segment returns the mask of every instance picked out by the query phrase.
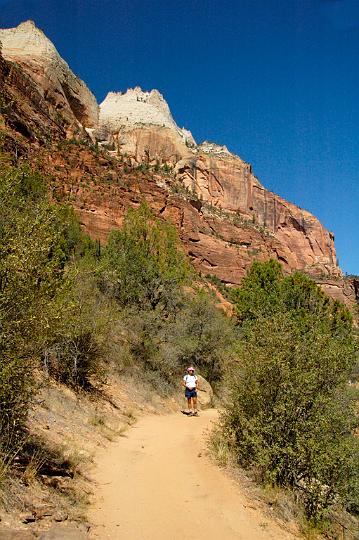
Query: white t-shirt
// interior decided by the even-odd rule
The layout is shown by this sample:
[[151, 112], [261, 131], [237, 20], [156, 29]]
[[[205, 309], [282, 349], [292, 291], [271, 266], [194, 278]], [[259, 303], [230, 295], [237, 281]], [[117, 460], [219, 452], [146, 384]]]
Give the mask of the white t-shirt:
[[184, 382], [185, 380], [186, 387], [190, 389], [194, 389], [196, 386], [197, 379], [198, 379], [196, 375], [192, 375], [186, 374], [183, 378]]

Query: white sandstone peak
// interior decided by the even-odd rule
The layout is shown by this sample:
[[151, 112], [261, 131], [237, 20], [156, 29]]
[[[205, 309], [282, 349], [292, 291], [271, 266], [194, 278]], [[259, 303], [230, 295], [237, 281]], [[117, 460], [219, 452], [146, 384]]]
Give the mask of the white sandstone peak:
[[173, 118], [167, 102], [159, 91], [155, 89], [148, 91], [143, 90], [138, 86], [123, 92], [109, 92], [104, 100], [100, 105], [100, 126], [105, 127], [111, 131], [115, 132], [121, 129], [134, 127], [140, 125], [149, 125], [169, 128], [173, 130], [187, 143], [191, 145], [195, 145], [195, 141], [189, 131], [178, 127]]
[[29, 20], [19, 24], [17, 27], [12, 28], [0, 29], [0, 41], [2, 44], [2, 48], [3, 56], [11, 60], [14, 57], [18, 58], [25, 57], [44, 57], [53, 58], [59, 55], [54, 45], [39, 28], [37, 28], [34, 22]]
[[35, 22], [34, 21], [29, 19], [29, 20], [24, 21], [19, 24], [17, 28], [27, 28], [32, 27], [36, 28]]
[[71, 109], [75, 117], [83, 126], [92, 127], [98, 124], [98, 105], [94, 95], [90, 91], [83, 81], [78, 78], [58, 53], [55, 46], [46, 36], [43, 31], [36, 27], [33, 21], [28, 20], [13, 28], [0, 29], [0, 40], [3, 57], [7, 60], [19, 63], [22, 67], [38, 84], [38, 88], [44, 93], [51, 91], [52, 101], [58, 105], [59, 110], [66, 109]]
[[173, 128], [177, 127], [172, 117], [169, 107], [161, 94], [157, 90], [143, 91], [140, 87], [136, 87], [125, 92], [109, 92], [104, 100], [100, 105], [100, 122], [104, 123], [108, 123], [114, 128], [124, 126], [132, 126], [136, 124], [144, 124], [155, 125]]

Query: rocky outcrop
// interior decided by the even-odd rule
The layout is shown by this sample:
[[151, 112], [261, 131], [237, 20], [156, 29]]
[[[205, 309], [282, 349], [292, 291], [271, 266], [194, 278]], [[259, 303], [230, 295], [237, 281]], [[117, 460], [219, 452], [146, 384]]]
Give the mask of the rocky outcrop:
[[[342, 276], [337, 264], [333, 237], [314, 216], [265, 189], [253, 174], [250, 165], [228, 151], [227, 147], [208, 142], [196, 145], [193, 139], [186, 141], [174, 121], [167, 104], [157, 91], [145, 92], [137, 88], [124, 94], [109, 94], [100, 107], [100, 133], [115, 150], [115, 154], [126, 157], [131, 165], [144, 165], [148, 168], [170, 166], [173, 171], [173, 183], [183, 189], [183, 194], [193, 200], [197, 199], [197, 209], [204, 212], [221, 215], [221, 229], [233, 228], [226, 253], [221, 250], [212, 236], [210, 241], [199, 238], [193, 251], [196, 258], [201, 257], [208, 262], [208, 269], [221, 268], [215, 274], [227, 283], [238, 283], [244, 273], [235, 269], [251, 263], [254, 254], [268, 253], [262, 243], [271, 244], [270, 255], [281, 261], [287, 270], [299, 269], [316, 276]], [[261, 229], [266, 240], [255, 241], [253, 237]], [[235, 261], [240, 255], [242, 265]], [[227, 234], [217, 233], [223, 238]], [[250, 251], [252, 256], [245, 256]]]
[[149, 92], [142, 91], [140, 87], [136, 87], [125, 92], [109, 92], [100, 106], [100, 122], [102, 125], [108, 123], [110, 129], [114, 131], [124, 126], [132, 126], [137, 124], [156, 125], [176, 129], [176, 125], [173, 119], [168, 105], [161, 94], [156, 89]]
[[[2, 109], [8, 124], [31, 140], [41, 139], [47, 143], [50, 135], [50, 147], [43, 159], [45, 172], [55, 180], [51, 188], [58, 198], [71, 200], [86, 229], [93, 237], [105, 242], [110, 229], [121, 225], [124, 214], [129, 206], [135, 207], [146, 200], [156, 214], [176, 225], [185, 248], [195, 267], [204, 275], [211, 274], [230, 285], [238, 285], [253, 261], [275, 258], [282, 263], [286, 271], [301, 270], [322, 281], [323, 288], [333, 296], [352, 302], [356, 288], [343, 280], [337, 263], [333, 237], [313, 215], [265, 189], [253, 173], [250, 165], [224, 147], [207, 141], [197, 145], [189, 131], [178, 127], [163, 96], [156, 89], [149, 92], [136, 88], [123, 93], [110, 92], [100, 107], [99, 119], [97, 123], [97, 106], [91, 93], [73, 74], [49, 40], [30, 21], [12, 29], [0, 30], [4, 56], [0, 63], [0, 85], [9, 105]], [[106, 154], [92, 153], [84, 147], [66, 147], [65, 153], [51, 142], [70, 136], [83, 138], [85, 127], [95, 143], [106, 148]], [[39, 164], [38, 151], [35, 158]]]
[[186, 188], [197, 195], [204, 204], [213, 207], [218, 211], [227, 214], [231, 222], [241, 222], [249, 227], [263, 229], [264, 233], [275, 238], [278, 244], [274, 256], [290, 270], [300, 269], [313, 274], [337, 276], [342, 275], [337, 264], [333, 235], [324, 228], [317, 218], [264, 188], [253, 174], [249, 165], [236, 156], [226, 152], [213, 154], [200, 151], [197, 156], [184, 159], [176, 164], [177, 177]]
[[17, 64], [13, 62], [7, 61], [3, 58], [0, 51], [0, 81], [1, 103], [0, 114], [7, 125], [16, 132], [24, 136], [32, 141], [38, 141], [45, 143], [55, 139], [63, 138], [67, 135], [64, 128], [56, 119], [56, 115], [54, 109], [44, 97], [42, 90], [26, 72]]
[[[359, 277], [352, 277], [348, 276], [337, 280], [321, 278], [318, 283], [327, 295], [331, 297], [344, 303], [347, 307], [352, 308], [355, 306], [359, 307]], [[356, 316], [359, 315], [357, 311]]]
[[174, 121], [167, 103], [162, 96], [157, 90], [144, 91], [139, 87], [122, 92], [109, 92], [105, 99], [100, 105], [99, 126], [99, 137], [110, 137], [115, 134], [121, 133], [125, 133], [135, 127], [152, 126], [167, 128], [172, 131], [175, 137], [190, 145], [196, 145], [192, 135], [188, 130], [179, 128]]
[[50, 106], [53, 120], [63, 128], [70, 135], [78, 133], [83, 127], [95, 127], [98, 122], [98, 106], [95, 98], [83, 81], [75, 76], [65, 61], [61, 58], [53, 44], [45, 35], [32, 21], [27, 21], [14, 28], [6, 29], [0, 29], [0, 41], [2, 45], [2, 56], [22, 69], [22, 72], [28, 75], [35, 86], [40, 99], [45, 100]]

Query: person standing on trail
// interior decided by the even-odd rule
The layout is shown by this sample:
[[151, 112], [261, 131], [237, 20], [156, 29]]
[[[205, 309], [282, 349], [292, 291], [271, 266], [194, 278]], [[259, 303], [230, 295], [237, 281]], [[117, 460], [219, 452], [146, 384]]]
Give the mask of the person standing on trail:
[[193, 366], [187, 367], [187, 374], [183, 378], [182, 384], [185, 388], [185, 397], [187, 398], [188, 410], [188, 415], [193, 416], [198, 416], [197, 405], [197, 390], [199, 390], [199, 385], [198, 378], [195, 374], [195, 370]]

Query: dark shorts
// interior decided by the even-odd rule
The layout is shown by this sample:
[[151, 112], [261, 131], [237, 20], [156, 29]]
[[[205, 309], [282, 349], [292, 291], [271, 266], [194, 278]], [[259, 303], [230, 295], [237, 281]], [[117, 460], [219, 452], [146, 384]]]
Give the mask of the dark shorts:
[[190, 398], [196, 398], [197, 396], [197, 392], [195, 388], [190, 390], [191, 389], [186, 388], [185, 391], [185, 396], [187, 399]]

